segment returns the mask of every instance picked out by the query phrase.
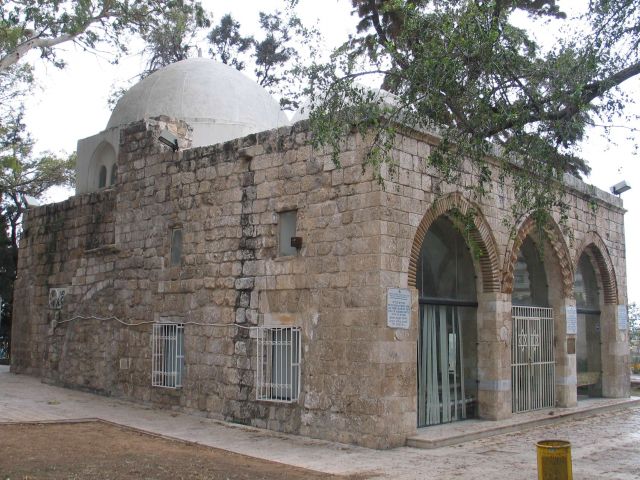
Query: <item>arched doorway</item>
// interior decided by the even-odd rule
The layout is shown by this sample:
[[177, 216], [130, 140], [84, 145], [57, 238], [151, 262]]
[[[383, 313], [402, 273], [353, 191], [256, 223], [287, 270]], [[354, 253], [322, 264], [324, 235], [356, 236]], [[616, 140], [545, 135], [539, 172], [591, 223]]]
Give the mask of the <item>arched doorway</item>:
[[416, 286], [419, 292], [420, 320], [418, 339], [418, 427], [456, 421], [474, 416], [477, 396], [477, 324], [476, 313], [477, 303], [475, 270], [472, 258], [464, 238], [448, 218], [441, 216], [432, 223], [423, 240], [419, 256], [416, 275]]
[[589, 255], [585, 252], [580, 256], [575, 274], [574, 287], [574, 293], [576, 301], [577, 315], [576, 353], [577, 389], [578, 396], [584, 396], [595, 397], [602, 396], [602, 373], [600, 309], [600, 291], [595, 269]]
[[541, 250], [534, 242], [530, 236], [526, 236], [522, 242], [513, 270], [512, 313], [513, 320], [511, 349], [512, 371], [512, 412], [517, 413], [553, 406], [555, 402], [555, 372], [553, 311], [550, 307], [548, 283]]

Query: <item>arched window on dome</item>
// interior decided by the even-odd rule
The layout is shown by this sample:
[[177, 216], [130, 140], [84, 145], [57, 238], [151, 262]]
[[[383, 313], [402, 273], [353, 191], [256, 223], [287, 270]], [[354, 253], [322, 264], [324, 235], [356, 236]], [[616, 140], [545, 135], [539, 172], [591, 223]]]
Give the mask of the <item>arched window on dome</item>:
[[111, 186], [115, 184], [117, 179], [117, 165], [114, 163], [111, 168], [110, 179], [109, 185]]
[[116, 163], [116, 155], [113, 146], [109, 143], [105, 141], [100, 143], [94, 152], [89, 168], [88, 174], [89, 182], [89, 191], [96, 191], [107, 187], [113, 184], [115, 180], [114, 173], [114, 167]]
[[99, 188], [104, 188], [106, 185], [107, 174], [107, 170], [105, 166], [101, 165], [99, 170], [98, 187]]

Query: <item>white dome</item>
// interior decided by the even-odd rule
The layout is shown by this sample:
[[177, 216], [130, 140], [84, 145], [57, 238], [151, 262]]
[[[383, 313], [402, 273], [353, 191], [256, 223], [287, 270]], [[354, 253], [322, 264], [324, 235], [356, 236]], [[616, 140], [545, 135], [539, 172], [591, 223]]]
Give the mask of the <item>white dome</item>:
[[118, 102], [107, 125], [108, 129], [151, 117], [163, 115], [186, 121], [193, 129], [192, 147], [209, 145], [241, 137], [245, 135], [275, 128], [288, 124], [287, 118], [271, 95], [257, 84], [232, 67], [205, 58], [193, 58], [174, 63], [155, 72], [136, 84], [124, 94]]

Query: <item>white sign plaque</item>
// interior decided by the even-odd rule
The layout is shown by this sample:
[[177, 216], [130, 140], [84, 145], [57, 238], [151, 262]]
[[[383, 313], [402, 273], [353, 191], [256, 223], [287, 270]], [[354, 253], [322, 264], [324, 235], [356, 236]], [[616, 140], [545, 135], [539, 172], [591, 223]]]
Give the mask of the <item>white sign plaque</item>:
[[570, 335], [577, 335], [577, 310], [576, 306], [566, 306], [566, 333]]
[[411, 322], [411, 292], [407, 289], [399, 289], [389, 288], [387, 294], [387, 326], [391, 328], [396, 328], [409, 329]]
[[627, 330], [628, 326], [627, 310], [627, 306], [625, 305], [618, 305], [618, 326], [619, 330]]
[[52, 309], [59, 310], [63, 307], [67, 289], [65, 288], [49, 288], [49, 308]]

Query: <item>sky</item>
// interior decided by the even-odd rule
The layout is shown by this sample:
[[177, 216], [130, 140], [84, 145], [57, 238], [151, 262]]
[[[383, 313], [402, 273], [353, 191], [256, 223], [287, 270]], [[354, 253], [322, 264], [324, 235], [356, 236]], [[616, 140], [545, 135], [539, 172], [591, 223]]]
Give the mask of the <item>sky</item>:
[[[62, 70], [36, 60], [36, 77], [40, 83], [27, 103], [26, 123], [36, 141], [36, 150], [72, 153], [76, 148], [77, 140], [96, 134], [104, 129], [110, 116], [107, 100], [113, 85], [129, 80], [142, 70], [142, 62], [139, 56], [131, 55], [122, 59], [117, 66], [110, 63], [108, 55], [96, 55], [78, 50], [72, 46], [66, 46], [62, 55], [68, 66]], [[620, 120], [606, 137], [602, 129], [593, 129], [581, 149], [582, 156], [589, 161], [593, 173], [585, 180], [606, 191], [621, 180], [626, 180], [633, 188], [622, 195], [626, 210], [625, 223], [627, 258], [628, 296], [629, 302], [640, 302], [640, 201], [640, 169], [634, 143], [627, 138], [632, 131], [628, 127], [640, 128], [640, 121]], [[348, 34], [355, 31], [356, 18], [350, 15], [350, 0], [300, 0], [297, 12], [305, 24], [317, 26], [327, 48], [335, 47], [347, 38]], [[271, 11], [282, 7], [282, 0], [204, 0], [203, 4], [217, 19], [229, 11], [250, 34], [256, 32], [258, 11]], [[538, 42], [551, 45], [555, 34], [559, 34], [558, 25], [552, 23], [534, 30]], [[637, 98], [640, 91], [640, 78], [627, 81], [624, 90]], [[57, 190], [48, 197], [52, 201], [60, 201], [71, 193]], [[564, 0], [560, 6], [571, 8], [578, 3]], [[640, 107], [634, 105], [628, 111], [640, 114]]]

